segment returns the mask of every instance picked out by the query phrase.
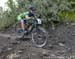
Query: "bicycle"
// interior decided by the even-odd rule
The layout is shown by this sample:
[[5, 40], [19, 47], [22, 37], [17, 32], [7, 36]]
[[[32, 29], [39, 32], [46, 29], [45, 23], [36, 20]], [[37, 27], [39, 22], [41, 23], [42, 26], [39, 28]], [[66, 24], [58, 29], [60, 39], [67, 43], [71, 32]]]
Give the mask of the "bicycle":
[[[48, 32], [41, 26], [42, 22], [42, 20], [41, 19], [37, 19], [36, 18], [28, 20], [26, 25], [27, 31], [26, 33], [22, 32], [21, 34], [21, 38], [24, 38], [24, 36], [29, 36], [31, 33], [31, 37], [33, 45], [37, 47], [44, 47], [46, 45], [48, 38]], [[20, 22], [19, 22], [17, 23], [16, 23], [15, 27], [15, 31], [18, 32], [18, 29], [22, 27], [20, 27]], [[31, 28], [30, 29], [30, 27], [31, 27]]]

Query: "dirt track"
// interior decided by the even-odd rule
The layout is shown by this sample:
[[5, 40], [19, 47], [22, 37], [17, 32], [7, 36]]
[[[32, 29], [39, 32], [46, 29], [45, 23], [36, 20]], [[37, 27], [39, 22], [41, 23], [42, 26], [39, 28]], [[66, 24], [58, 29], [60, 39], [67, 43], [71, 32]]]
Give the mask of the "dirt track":
[[[52, 30], [50, 27], [48, 30], [50, 36], [49, 37], [48, 42], [46, 46], [42, 48], [37, 48], [33, 46], [31, 40], [29, 39], [22, 40], [18, 41], [14, 39], [4, 37], [0, 36], [0, 59], [66, 59], [64, 58], [68, 59], [71, 58], [75, 58], [74, 55], [75, 57], [75, 25], [73, 24], [69, 24], [67, 25], [62, 25], [58, 26], [55, 30]], [[10, 31], [8, 31], [6, 32], [4, 33], [10, 33], [11, 35]]]

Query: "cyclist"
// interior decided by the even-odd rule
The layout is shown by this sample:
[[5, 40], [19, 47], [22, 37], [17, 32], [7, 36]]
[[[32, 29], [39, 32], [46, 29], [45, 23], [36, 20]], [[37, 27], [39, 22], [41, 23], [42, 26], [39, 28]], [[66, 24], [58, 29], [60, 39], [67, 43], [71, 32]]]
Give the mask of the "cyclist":
[[28, 19], [31, 19], [31, 17], [34, 17], [35, 8], [32, 6], [28, 8], [30, 9], [26, 12], [22, 13], [18, 15], [18, 21], [21, 21], [21, 31], [26, 31], [26, 25], [24, 24], [26, 24]]

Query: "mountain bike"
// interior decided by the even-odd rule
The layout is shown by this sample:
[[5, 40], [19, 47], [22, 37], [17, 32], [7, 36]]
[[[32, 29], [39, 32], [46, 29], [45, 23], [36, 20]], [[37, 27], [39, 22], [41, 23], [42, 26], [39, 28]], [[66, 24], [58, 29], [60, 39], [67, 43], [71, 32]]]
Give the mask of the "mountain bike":
[[[23, 37], [24, 39], [24, 35], [25, 37], [30, 35], [31, 33], [31, 40], [34, 46], [38, 47], [42, 47], [46, 45], [48, 38], [48, 32], [41, 26], [42, 24], [42, 20], [40, 19], [34, 19], [36, 18], [28, 20], [27, 19], [27, 24], [25, 25], [27, 30], [26, 34], [25, 32], [21, 32], [20, 34], [22, 39]], [[15, 30], [17, 33], [19, 28], [20, 29], [21, 28], [20, 23], [19, 21], [18, 24], [17, 22], [15, 26]]]

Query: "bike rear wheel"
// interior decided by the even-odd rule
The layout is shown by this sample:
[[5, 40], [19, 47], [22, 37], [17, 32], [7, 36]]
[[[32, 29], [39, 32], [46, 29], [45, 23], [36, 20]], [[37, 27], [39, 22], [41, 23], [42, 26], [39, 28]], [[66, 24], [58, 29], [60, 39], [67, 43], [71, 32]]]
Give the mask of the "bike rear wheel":
[[38, 29], [34, 30], [34, 32], [32, 34], [32, 40], [33, 44], [37, 47], [42, 47], [46, 45], [48, 38], [48, 34], [46, 30], [44, 28], [40, 27]]
[[17, 22], [14, 26], [14, 31], [16, 35], [20, 36], [20, 38], [23, 38], [24, 37], [24, 33], [25, 32], [21, 31], [22, 30], [21, 27], [21, 22]]
[[27, 26], [26, 24], [26, 27], [27, 31], [20, 31], [22, 30], [21, 25], [21, 23], [19, 22], [15, 24], [14, 29], [15, 33], [20, 36], [22, 37], [20, 38], [26, 38], [24, 37], [25, 35], [28, 36], [28, 33], [29, 35], [32, 30], [34, 28], [28, 24]]

